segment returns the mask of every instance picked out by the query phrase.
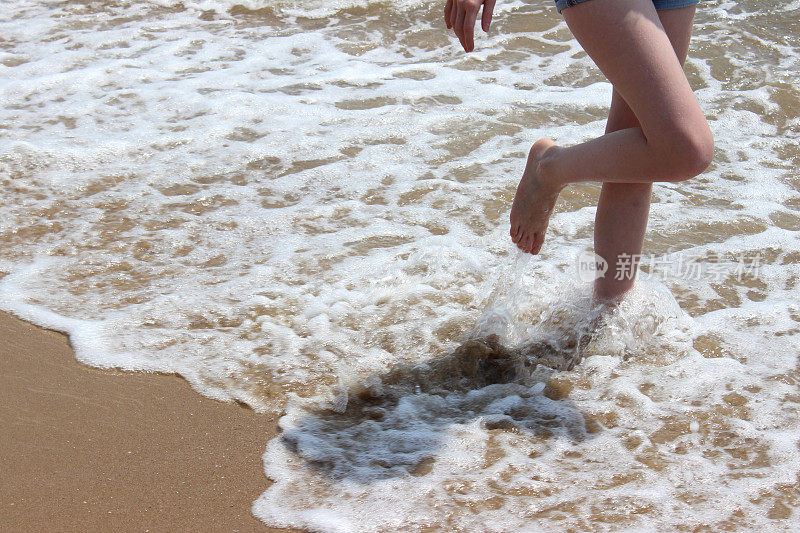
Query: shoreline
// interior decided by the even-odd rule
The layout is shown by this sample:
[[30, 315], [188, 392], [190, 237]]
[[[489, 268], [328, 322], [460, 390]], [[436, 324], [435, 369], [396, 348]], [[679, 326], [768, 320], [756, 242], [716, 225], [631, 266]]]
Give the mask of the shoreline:
[[267, 441], [277, 433], [277, 416], [260, 414], [240, 405], [204, 398], [178, 376], [129, 372], [93, 368], [77, 361], [65, 334], [41, 328], [0, 311], [0, 467], [0, 526], [13, 530], [208, 530], [286, 532], [294, 530], [269, 528], [250, 513], [252, 502], [272, 483], [264, 476], [261, 457]]

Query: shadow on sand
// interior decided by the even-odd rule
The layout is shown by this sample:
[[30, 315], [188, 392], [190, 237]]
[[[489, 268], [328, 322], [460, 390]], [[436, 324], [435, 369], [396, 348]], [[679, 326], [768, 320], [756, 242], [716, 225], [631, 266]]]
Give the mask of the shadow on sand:
[[510, 432], [524, 438], [540, 439], [561, 438], [574, 443], [590, 438], [599, 430], [566, 396], [571, 386], [556, 377], [559, 372], [570, 369], [579, 361], [580, 341], [561, 343], [539, 342], [521, 349], [504, 347], [496, 334], [466, 341], [447, 356], [434, 358], [419, 364], [399, 364], [386, 373], [375, 374], [343, 388], [333, 401], [297, 410], [281, 436], [285, 446], [311, 468], [333, 479], [365, 483], [395, 477], [424, 475], [429, 471], [446, 442], [457, 438], [458, 431], [478, 431], [484, 433]]

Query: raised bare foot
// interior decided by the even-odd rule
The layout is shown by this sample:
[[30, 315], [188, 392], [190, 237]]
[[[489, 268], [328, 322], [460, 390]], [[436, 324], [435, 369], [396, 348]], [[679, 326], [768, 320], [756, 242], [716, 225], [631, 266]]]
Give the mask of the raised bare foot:
[[538, 254], [544, 241], [545, 232], [556, 201], [563, 186], [553, 183], [540, 174], [539, 163], [548, 151], [557, 147], [552, 140], [544, 138], [537, 141], [530, 150], [525, 170], [517, 188], [510, 215], [511, 225], [510, 233], [512, 240], [521, 250], [534, 254]]

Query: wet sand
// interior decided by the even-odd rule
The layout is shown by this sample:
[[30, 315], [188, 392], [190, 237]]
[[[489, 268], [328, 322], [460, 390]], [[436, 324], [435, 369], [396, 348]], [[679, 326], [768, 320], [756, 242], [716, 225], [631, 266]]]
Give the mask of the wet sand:
[[167, 530], [288, 531], [268, 528], [250, 514], [251, 504], [270, 483], [263, 474], [261, 456], [268, 439], [276, 433], [276, 417], [258, 414], [242, 406], [210, 400], [193, 391], [186, 382], [176, 376], [129, 373], [91, 368], [76, 361], [65, 335], [39, 328], [0, 312], [0, 482], [0, 530], [88, 530], [163, 531]]

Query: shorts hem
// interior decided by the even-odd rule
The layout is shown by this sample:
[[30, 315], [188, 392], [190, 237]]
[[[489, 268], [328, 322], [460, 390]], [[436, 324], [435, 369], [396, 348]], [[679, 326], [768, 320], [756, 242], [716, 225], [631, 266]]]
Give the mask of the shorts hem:
[[[687, 7], [698, 4], [700, 0], [653, 0], [654, 6], [656, 10], [676, 9], [679, 8]], [[558, 12], [561, 13], [563, 9], [564, 9], [589, 0], [555, 0], [555, 4]]]

